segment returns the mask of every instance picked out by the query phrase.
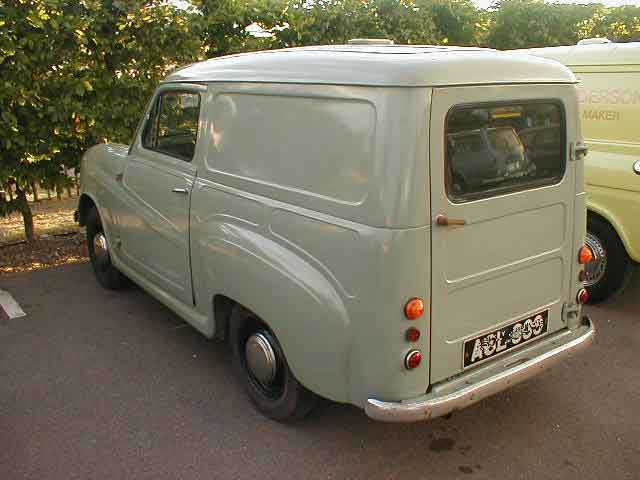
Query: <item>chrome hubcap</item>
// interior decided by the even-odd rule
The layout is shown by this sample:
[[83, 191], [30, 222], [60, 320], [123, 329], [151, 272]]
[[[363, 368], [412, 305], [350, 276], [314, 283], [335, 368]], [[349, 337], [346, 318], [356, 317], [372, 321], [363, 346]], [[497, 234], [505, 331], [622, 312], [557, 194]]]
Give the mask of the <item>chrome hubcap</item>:
[[274, 351], [266, 336], [263, 333], [259, 332], [249, 336], [245, 345], [245, 355], [248, 370], [255, 379], [264, 386], [268, 386], [273, 382], [276, 377], [277, 371], [277, 365], [276, 356]]
[[100, 232], [95, 235], [93, 240], [94, 248], [94, 252], [96, 256], [100, 259], [106, 258], [109, 254], [107, 241], [104, 233]]
[[603, 245], [598, 238], [590, 233], [587, 233], [586, 238], [586, 244], [591, 250], [593, 254], [593, 260], [585, 265], [585, 270], [586, 278], [584, 282], [585, 286], [589, 287], [594, 285], [601, 281], [606, 271], [607, 263], [607, 254]]

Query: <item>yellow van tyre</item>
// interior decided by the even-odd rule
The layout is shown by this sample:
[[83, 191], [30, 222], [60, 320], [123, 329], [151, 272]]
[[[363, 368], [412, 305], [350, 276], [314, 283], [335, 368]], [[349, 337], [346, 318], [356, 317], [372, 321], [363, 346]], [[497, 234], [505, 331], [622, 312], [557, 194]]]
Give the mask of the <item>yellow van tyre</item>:
[[299, 383], [291, 371], [278, 340], [270, 329], [256, 317], [246, 310], [237, 308], [231, 321], [229, 339], [233, 352], [235, 370], [251, 401], [260, 412], [271, 419], [281, 422], [292, 422], [304, 417], [315, 407], [318, 397]]
[[86, 223], [86, 234], [89, 257], [96, 277], [98, 281], [104, 288], [112, 290], [118, 290], [126, 287], [130, 285], [129, 279], [113, 266], [109, 252], [109, 247], [106, 236], [104, 232], [99, 214], [95, 206], [88, 212]]
[[602, 218], [589, 213], [587, 228], [586, 244], [593, 252], [594, 260], [585, 266], [586, 279], [584, 283], [589, 293], [589, 303], [597, 303], [606, 299], [617, 291], [622, 285], [630, 269], [630, 260], [622, 242], [614, 228]]

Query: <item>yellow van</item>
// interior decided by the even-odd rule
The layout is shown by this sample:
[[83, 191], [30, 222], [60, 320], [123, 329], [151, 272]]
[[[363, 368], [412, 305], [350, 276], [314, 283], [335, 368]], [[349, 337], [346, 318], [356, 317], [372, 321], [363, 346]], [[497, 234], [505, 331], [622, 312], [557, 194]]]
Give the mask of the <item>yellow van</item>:
[[633, 262], [640, 262], [640, 42], [630, 43], [613, 43], [606, 39], [595, 38], [580, 41], [576, 46], [555, 47], [520, 50], [530, 54], [558, 61], [568, 66], [581, 81], [579, 95], [583, 135], [589, 147], [589, 154], [586, 158], [585, 175], [587, 193], [588, 221], [587, 243], [592, 249], [595, 259], [585, 269], [585, 284], [590, 294], [590, 301], [597, 302], [606, 298], [620, 287]]

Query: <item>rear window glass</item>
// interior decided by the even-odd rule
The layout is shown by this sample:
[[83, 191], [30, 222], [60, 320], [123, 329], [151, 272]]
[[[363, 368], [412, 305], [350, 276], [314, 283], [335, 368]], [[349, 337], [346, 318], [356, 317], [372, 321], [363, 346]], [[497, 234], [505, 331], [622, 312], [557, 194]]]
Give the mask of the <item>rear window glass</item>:
[[468, 105], [456, 107], [449, 112], [446, 122], [446, 187], [448, 196], [456, 203], [557, 183], [562, 179], [565, 170], [566, 152], [564, 110], [559, 102], [545, 102], [484, 105]]

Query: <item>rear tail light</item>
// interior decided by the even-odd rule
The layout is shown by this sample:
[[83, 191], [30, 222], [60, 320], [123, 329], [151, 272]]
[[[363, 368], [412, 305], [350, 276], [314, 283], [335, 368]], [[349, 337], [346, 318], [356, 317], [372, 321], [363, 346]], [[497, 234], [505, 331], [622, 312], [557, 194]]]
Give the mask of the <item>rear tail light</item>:
[[410, 327], [406, 332], [406, 340], [409, 342], [417, 342], [419, 339], [421, 334], [420, 330], [414, 327]]
[[580, 248], [579, 252], [578, 261], [581, 264], [586, 264], [590, 262], [594, 259], [594, 256], [592, 250], [587, 246], [585, 245]]
[[589, 295], [587, 290], [583, 288], [579, 290], [577, 295], [577, 299], [576, 299], [578, 304], [583, 304], [587, 303], [589, 299]]
[[422, 358], [422, 353], [418, 350], [412, 350], [408, 352], [405, 358], [405, 365], [406, 369], [411, 370], [416, 368], [420, 365]]
[[423, 315], [425, 309], [423, 300], [416, 297], [409, 300], [405, 306], [404, 312], [407, 319], [414, 320], [418, 318]]

